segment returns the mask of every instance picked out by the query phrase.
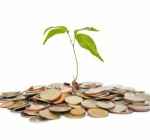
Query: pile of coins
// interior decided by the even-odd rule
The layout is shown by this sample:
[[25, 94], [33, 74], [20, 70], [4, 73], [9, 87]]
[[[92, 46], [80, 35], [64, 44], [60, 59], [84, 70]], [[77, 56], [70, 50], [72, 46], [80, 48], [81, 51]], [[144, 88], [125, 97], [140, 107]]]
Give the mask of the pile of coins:
[[150, 110], [150, 95], [142, 91], [137, 91], [133, 88], [126, 87], [117, 85], [111, 86], [103, 86], [103, 84], [98, 82], [84, 82], [79, 84], [79, 89], [75, 89], [73, 86], [68, 83], [53, 83], [49, 85], [44, 86], [44, 85], [37, 86], [33, 86], [21, 92], [20, 91], [10, 92], [2, 92], [0, 95], [0, 108], [6, 108], [12, 111], [21, 113], [22, 116], [30, 119], [30, 121], [37, 121], [52, 120], [59, 119], [62, 115], [68, 118], [81, 118], [87, 115], [91, 117], [97, 118], [108, 117], [109, 113], [120, 114], [129, 114], [135, 112], [145, 112]]

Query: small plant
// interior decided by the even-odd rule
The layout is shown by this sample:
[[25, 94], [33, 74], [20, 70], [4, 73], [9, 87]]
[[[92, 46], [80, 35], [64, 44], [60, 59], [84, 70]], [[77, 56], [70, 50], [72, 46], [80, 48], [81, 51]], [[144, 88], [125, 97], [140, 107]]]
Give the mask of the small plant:
[[78, 75], [78, 61], [75, 49], [75, 41], [77, 41], [81, 47], [91, 52], [91, 54], [92, 54], [96, 57], [101, 61], [104, 62], [102, 57], [100, 55], [97, 50], [96, 45], [92, 38], [89, 35], [81, 33], [80, 32], [85, 30], [90, 31], [96, 31], [96, 32], [100, 30], [98, 30], [93, 27], [87, 27], [79, 29], [74, 30], [74, 36], [75, 37], [71, 38], [69, 30], [68, 31], [67, 27], [63, 26], [58, 26], [54, 27], [50, 27], [46, 29], [45, 28], [44, 35], [47, 33], [47, 34], [43, 43], [44, 46], [45, 44], [49, 39], [55, 35], [60, 34], [66, 33], [68, 36], [73, 49], [74, 57], [75, 55], [76, 67], [76, 76], [75, 76], [73, 81], [72, 84], [74, 84], [75, 87], [77, 84], [76, 79], [77, 81]]

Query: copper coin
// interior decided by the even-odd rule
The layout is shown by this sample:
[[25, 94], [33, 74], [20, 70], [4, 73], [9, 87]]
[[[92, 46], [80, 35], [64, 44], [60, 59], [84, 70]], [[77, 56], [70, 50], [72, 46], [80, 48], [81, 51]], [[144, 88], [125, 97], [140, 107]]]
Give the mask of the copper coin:
[[134, 105], [128, 105], [128, 106], [131, 110], [139, 112], [143, 112], [150, 111], [150, 106], [146, 106]]
[[27, 110], [26, 109], [22, 112], [30, 116], [37, 116], [39, 111]]
[[61, 93], [60, 97], [59, 97], [51, 103], [55, 104], [59, 104], [62, 103], [65, 99], [67, 95], [65, 94], [67, 93]]
[[28, 101], [16, 101], [16, 102], [8, 107], [6, 108], [11, 109], [16, 108], [20, 106], [28, 104]]
[[61, 89], [61, 93], [71, 93], [72, 92], [72, 88], [68, 87]]
[[44, 87], [43, 85], [39, 85], [37, 86], [33, 86], [28, 89], [28, 91], [35, 92], [40, 92], [46, 89]]
[[16, 102], [11, 101], [7, 101], [5, 102], [1, 104], [0, 103], [0, 108], [6, 108], [11, 106]]
[[81, 104], [84, 108], [88, 109], [92, 109], [97, 108], [96, 103], [95, 101], [91, 100], [85, 100], [81, 102]]
[[145, 99], [144, 98], [132, 95], [128, 95], [124, 97], [125, 100], [131, 102], [136, 103], [140, 103], [145, 102]]
[[109, 115], [108, 111], [101, 109], [89, 109], [87, 112], [89, 116], [96, 118], [107, 117]]

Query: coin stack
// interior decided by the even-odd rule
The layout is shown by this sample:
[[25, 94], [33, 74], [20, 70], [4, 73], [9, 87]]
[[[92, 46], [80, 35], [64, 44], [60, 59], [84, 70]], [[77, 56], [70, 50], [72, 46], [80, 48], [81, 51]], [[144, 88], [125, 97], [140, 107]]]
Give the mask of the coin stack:
[[103, 86], [103, 84], [98, 82], [84, 82], [79, 84], [80, 89], [76, 89], [68, 83], [52, 83], [48, 85], [33, 86], [21, 92], [20, 91], [10, 92], [2, 92], [0, 95], [0, 108], [6, 108], [12, 111], [21, 113], [21, 116], [29, 118], [30, 121], [39, 121], [52, 120], [59, 119], [62, 115], [68, 118], [81, 118], [87, 115], [91, 117], [97, 118], [108, 117], [109, 113], [120, 114], [130, 114], [134, 112], [145, 112], [150, 110], [150, 95], [142, 91], [137, 91], [133, 88], [126, 87], [118, 85], [110, 86]]

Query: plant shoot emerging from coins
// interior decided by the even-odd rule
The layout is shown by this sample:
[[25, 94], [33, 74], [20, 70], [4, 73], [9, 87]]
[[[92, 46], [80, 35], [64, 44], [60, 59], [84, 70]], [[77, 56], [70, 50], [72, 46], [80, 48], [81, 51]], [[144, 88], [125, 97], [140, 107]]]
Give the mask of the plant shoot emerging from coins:
[[70, 32], [67, 27], [63, 26], [57, 26], [55, 27], [49, 27], [44, 31], [44, 35], [47, 34], [44, 40], [43, 44], [44, 46], [46, 42], [52, 37], [58, 34], [61, 34], [66, 33], [68, 35], [71, 45], [72, 46], [75, 59], [76, 63], [76, 76], [74, 76], [74, 80], [73, 80], [75, 83], [78, 77], [78, 61], [75, 49], [75, 41], [77, 41], [81, 47], [91, 52], [91, 54], [98, 58], [100, 61], [104, 62], [102, 57], [100, 55], [97, 50], [96, 45], [94, 41], [89, 35], [81, 33], [80, 32], [85, 30], [90, 31], [97, 31], [95, 32], [100, 31], [93, 27], [86, 27], [79, 29], [74, 30], [74, 34], [73, 38], [71, 38], [70, 33]]

